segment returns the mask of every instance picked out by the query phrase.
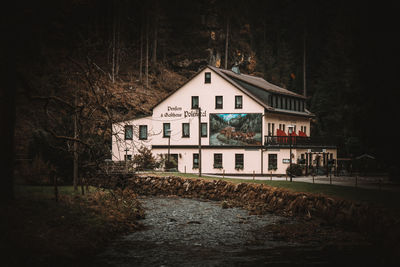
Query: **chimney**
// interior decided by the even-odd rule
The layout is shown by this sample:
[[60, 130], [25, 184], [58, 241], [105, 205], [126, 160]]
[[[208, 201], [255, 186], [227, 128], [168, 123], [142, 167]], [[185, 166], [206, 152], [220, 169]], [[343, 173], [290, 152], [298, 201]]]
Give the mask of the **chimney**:
[[240, 72], [239, 65], [234, 65], [232, 68], [232, 72], [236, 73], [234, 74], [239, 74], [240, 76]]

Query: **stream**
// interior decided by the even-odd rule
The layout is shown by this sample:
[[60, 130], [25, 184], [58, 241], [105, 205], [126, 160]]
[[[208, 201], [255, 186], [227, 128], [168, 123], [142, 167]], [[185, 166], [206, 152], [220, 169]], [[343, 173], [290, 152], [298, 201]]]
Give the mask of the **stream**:
[[[296, 219], [269, 214], [265, 215], [249, 215], [248, 211], [238, 208], [223, 209], [220, 202], [174, 197], [140, 197], [146, 212], [146, 218], [141, 221], [145, 226], [145, 230], [138, 231], [119, 238], [109, 245], [104, 252], [97, 256], [98, 264], [106, 266], [258, 266], [271, 264], [275, 266], [326, 266], [333, 263], [338, 264], [345, 262], [349, 263], [353, 260], [359, 264], [358, 254], [364, 253], [351, 246], [342, 246], [340, 251], [335, 247], [325, 247], [330, 235], [337, 236], [337, 232], [325, 230], [316, 238], [309, 238], [306, 243], [302, 238], [277, 238], [276, 233], [265, 230], [274, 226], [296, 228], [299, 223]], [[343, 239], [350, 239], [354, 237], [350, 236]], [[335, 253], [340, 253], [338, 258]]]

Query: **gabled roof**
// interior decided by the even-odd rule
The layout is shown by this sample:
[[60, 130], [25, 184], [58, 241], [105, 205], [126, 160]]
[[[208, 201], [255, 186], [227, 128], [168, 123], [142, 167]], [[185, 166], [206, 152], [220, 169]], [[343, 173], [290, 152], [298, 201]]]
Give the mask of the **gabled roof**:
[[283, 88], [279, 87], [268, 82], [262, 78], [249, 75], [245, 74], [237, 74], [232, 71], [218, 68], [213, 66], [208, 65], [204, 67], [189, 79], [181, 86], [169, 94], [162, 100], [153, 106], [152, 110], [161, 103], [167, 98], [173, 94], [185, 85], [191, 80], [205, 69], [208, 68], [215, 72], [218, 75], [241, 91], [266, 109], [267, 111], [275, 113], [280, 113], [290, 115], [310, 117], [314, 117], [315, 115], [307, 110], [303, 112], [280, 109], [272, 107], [268, 104], [268, 97], [270, 93], [279, 94], [298, 98], [305, 99], [304, 95], [300, 95]]
[[268, 102], [269, 93], [285, 95], [297, 98], [305, 99], [304, 95], [300, 95], [283, 88], [279, 87], [268, 82], [262, 78], [249, 75], [245, 74], [238, 74], [232, 71], [218, 68], [211, 66], [207, 66], [212, 70], [220, 76], [246, 94], [254, 100], [260, 104], [268, 111], [275, 113], [282, 113], [290, 115], [303, 116], [310, 117], [314, 117], [315, 115], [306, 109], [304, 112], [281, 109], [275, 108], [270, 106]]
[[238, 74], [230, 70], [220, 69], [220, 71], [224, 73], [233, 79], [242, 81], [243, 82], [257, 87], [265, 90], [272, 93], [276, 93], [294, 97], [299, 98], [305, 99], [304, 95], [297, 94], [293, 92], [270, 83], [263, 79], [264, 78], [249, 75], [245, 74]]

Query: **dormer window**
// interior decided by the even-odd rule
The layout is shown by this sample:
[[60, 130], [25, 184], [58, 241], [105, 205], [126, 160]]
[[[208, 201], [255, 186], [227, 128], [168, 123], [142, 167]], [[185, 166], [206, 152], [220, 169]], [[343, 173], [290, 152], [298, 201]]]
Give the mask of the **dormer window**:
[[211, 72], [205, 72], [205, 83], [211, 83]]

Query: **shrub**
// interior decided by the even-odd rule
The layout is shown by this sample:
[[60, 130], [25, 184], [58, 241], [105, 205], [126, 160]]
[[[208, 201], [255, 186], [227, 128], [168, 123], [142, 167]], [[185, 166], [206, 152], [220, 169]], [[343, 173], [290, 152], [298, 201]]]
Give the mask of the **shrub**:
[[303, 168], [298, 164], [293, 164], [287, 168], [286, 172], [290, 177], [290, 175], [297, 176], [301, 176], [303, 173]]
[[52, 164], [47, 161], [46, 161], [40, 156], [38, 155], [33, 158], [30, 168], [28, 167], [30, 166], [25, 166], [24, 170], [20, 170], [23, 175], [27, 184], [36, 185], [48, 185], [53, 184], [53, 177], [55, 172], [55, 168]]
[[139, 154], [134, 155], [133, 160], [133, 162], [137, 171], [149, 170], [153, 170], [159, 167], [159, 164], [156, 159], [153, 155], [150, 149], [149, 149], [145, 147], [140, 147], [142, 148], [138, 149]]

